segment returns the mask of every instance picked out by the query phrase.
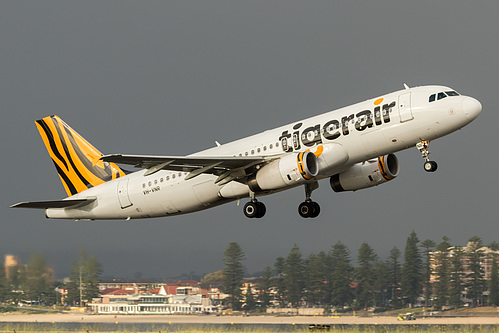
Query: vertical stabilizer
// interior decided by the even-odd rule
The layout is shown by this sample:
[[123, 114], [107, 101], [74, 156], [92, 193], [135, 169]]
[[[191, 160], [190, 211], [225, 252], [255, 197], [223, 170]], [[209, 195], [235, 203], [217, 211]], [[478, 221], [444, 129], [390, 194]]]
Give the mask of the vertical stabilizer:
[[35, 121], [37, 127], [50, 156], [57, 170], [68, 196], [70, 196], [106, 182], [123, 176], [126, 174], [115, 164], [106, 162], [100, 160], [102, 154], [61, 119], [58, 116], [54, 115]]

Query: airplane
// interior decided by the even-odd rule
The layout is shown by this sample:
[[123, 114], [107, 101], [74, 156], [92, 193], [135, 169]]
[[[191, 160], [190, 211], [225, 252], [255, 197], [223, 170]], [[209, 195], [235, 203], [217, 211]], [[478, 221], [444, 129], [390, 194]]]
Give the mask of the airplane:
[[[61, 200], [21, 202], [10, 207], [44, 209], [46, 218], [84, 220], [113, 219], [136, 219], [179, 215], [198, 211], [249, 197], [243, 208], [244, 215], [249, 218], [263, 218], [267, 207], [257, 198], [299, 186], [305, 188], [305, 199], [298, 207], [298, 214], [304, 218], [316, 218], [320, 212], [320, 205], [310, 197], [319, 186], [318, 180], [329, 178], [332, 190], [336, 192], [354, 191], [380, 185], [396, 178], [399, 173], [399, 162], [394, 153], [415, 146], [422, 154], [424, 171], [435, 172], [438, 163], [429, 159], [429, 145], [431, 141], [449, 134], [472, 122], [481, 113], [482, 105], [478, 100], [458, 93], [451, 88], [438, 85], [410, 87], [404, 84], [404, 89], [373, 98], [368, 100], [224, 144], [217, 143], [215, 147], [186, 156], [161, 156], [114, 154], [104, 155], [100, 152], [56, 115], [46, 117], [35, 122], [68, 196]], [[142, 170], [131, 172], [117, 165], [132, 165]]]

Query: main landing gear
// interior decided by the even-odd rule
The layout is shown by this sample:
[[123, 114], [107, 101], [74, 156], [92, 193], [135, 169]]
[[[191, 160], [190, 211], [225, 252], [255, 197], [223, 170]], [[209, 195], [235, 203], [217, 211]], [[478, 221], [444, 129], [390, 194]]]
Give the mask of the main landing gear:
[[436, 162], [434, 161], [430, 161], [429, 156], [430, 152], [428, 149], [429, 145], [429, 141], [422, 141], [416, 144], [416, 148], [421, 152], [422, 156], [422, 157], [425, 161], [424, 166], [424, 170], [428, 172], [434, 172], [436, 171], [438, 166]]
[[246, 217], [251, 218], [261, 218], [265, 215], [266, 211], [266, 209], [265, 205], [261, 202], [257, 201], [256, 197], [254, 192], [250, 192], [251, 201], [246, 203], [244, 206], [243, 211]]
[[305, 184], [305, 189], [306, 197], [305, 201], [300, 204], [298, 208], [299, 215], [304, 218], [316, 218], [320, 213], [320, 208], [319, 204], [311, 200], [311, 192], [319, 187], [318, 182], [311, 183]]
[[[320, 207], [318, 203], [312, 201], [311, 196], [312, 191], [319, 187], [318, 182], [314, 182], [305, 185], [306, 198], [305, 201], [300, 204], [298, 208], [299, 215], [304, 218], [316, 218], [320, 213]], [[245, 216], [249, 218], [261, 218], [265, 215], [266, 209], [265, 205], [257, 200], [254, 193], [250, 193], [251, 201], [247, 202], [244, 206], [243, 211]]]

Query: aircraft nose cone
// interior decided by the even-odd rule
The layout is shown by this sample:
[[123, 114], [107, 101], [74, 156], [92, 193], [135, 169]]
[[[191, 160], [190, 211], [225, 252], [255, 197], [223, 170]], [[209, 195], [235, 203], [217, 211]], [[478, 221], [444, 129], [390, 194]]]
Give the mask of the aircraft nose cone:
[[471, 121], [475, 119], [480, 113], [482, 109], [482, 107], [481, 103], [477, 100], [473, 98], [469, 97], [467, 97], [463, 102], [463, 110], [465, 113], [465, 117], [469, 119]]

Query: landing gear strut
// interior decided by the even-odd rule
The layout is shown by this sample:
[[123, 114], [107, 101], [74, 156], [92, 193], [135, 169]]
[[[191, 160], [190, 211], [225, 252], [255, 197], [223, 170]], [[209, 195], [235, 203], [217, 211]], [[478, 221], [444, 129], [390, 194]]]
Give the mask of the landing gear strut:
[[306, 197], [305, 201], [300, 204], [298, 208], [299, 215], [304, 218], [313, 218], [317, 217], [320, 213], [320, 208], [319, 204], [311, 200], [311, 192], [319, 187], [318, 182], [314, 182], [312, 183], [305, 184], [305, 187]]
[[261, 218], [265, 215], [266, 211], [266, 207], [263, 203], [256, 200], [255, 195], [254, 193], [250, 193], [251, 199], [251, 201], [246, 203], [244, 206], [243, 211], [246, 217], [251, 218]]
[[425, 161], [424, 166], [424, 170], [428, 172], [432, 172], [436, 171], [438, 166], [436, 162], [434, 161], [430, 161], [429, 156], [430, 152], [428, 149], [429, 145], [429, 141], [424, 140], [416, 144], [416, 148], [421, 152], [422, 156], [422, 157]]

